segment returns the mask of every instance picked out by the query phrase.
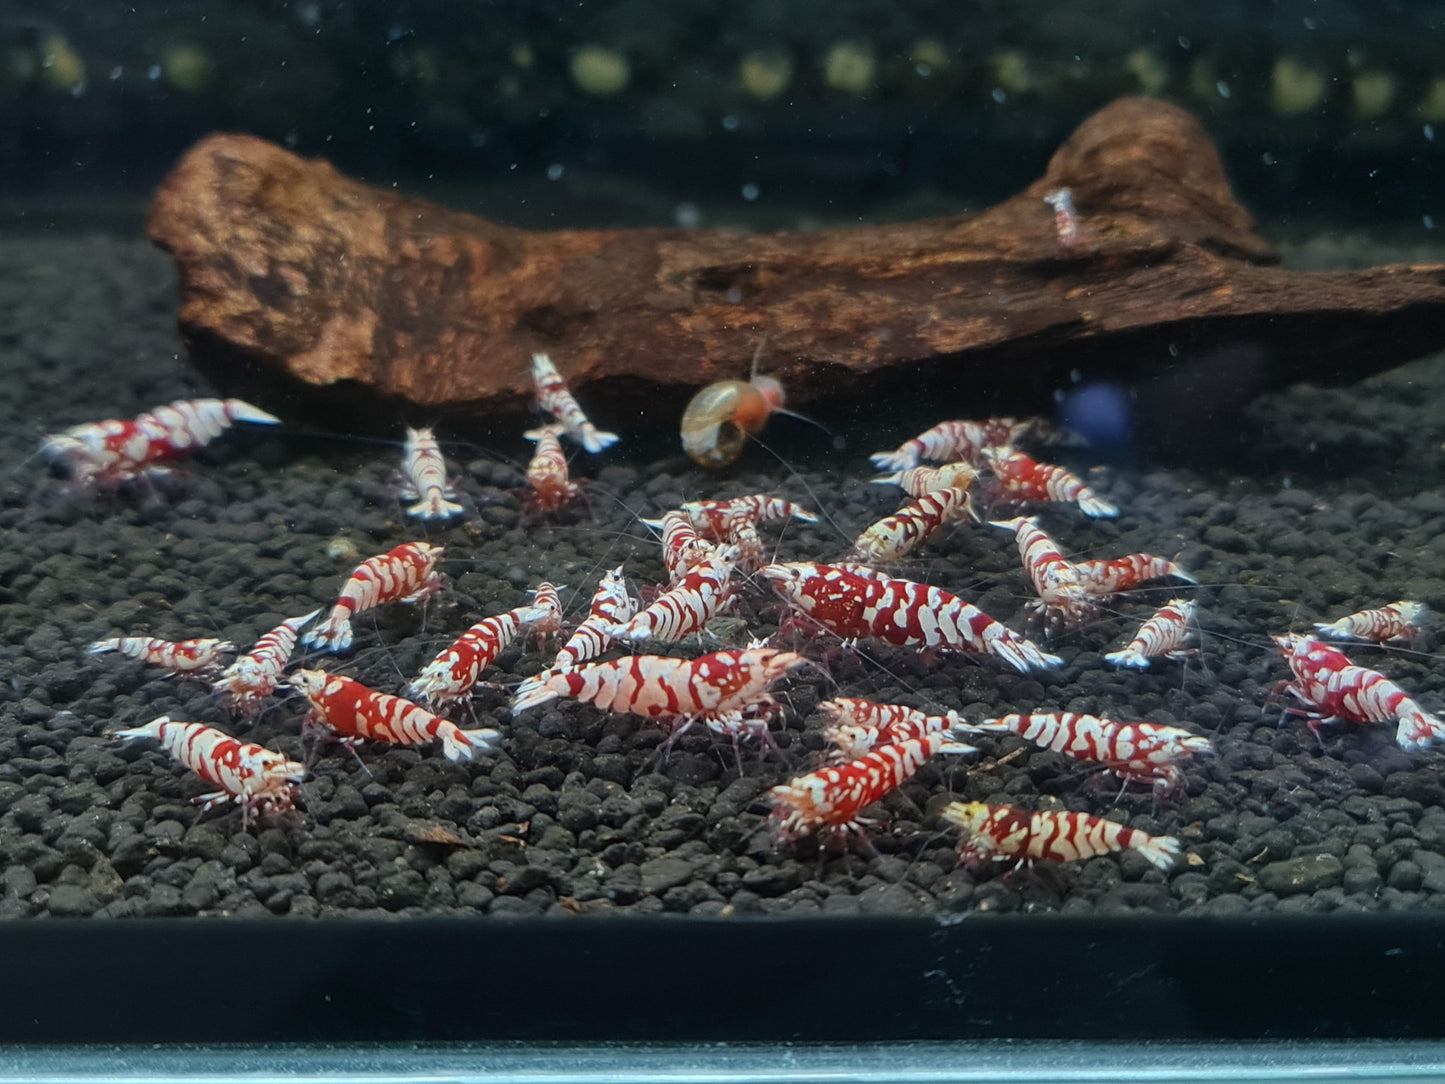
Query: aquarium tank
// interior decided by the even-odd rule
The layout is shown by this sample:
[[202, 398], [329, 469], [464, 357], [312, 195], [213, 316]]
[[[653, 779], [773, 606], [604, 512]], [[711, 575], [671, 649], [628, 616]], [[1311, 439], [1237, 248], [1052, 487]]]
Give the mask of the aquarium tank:
[[0, 1078], [111, 1072], [199, 1079], [233, 1070], [553, 1078], [1012, 1078], [1426, 1076], [1440, 1067], [1439, 947], [1445, 937], [1445, 578], [1445, 80], [1439, 4], [1334, 1], [1186, 6], [1147, 2], [379, 3], [314, 0], [102, 4], [12, 0], [0, 10], [0, 517], [0, 936], [9, 965]]

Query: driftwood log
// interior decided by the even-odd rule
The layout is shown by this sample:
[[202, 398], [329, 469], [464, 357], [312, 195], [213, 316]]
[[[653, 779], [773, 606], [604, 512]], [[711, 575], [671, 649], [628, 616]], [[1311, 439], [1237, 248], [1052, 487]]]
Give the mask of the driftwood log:
[[[1192, 356], [1191, 381], [1217, 384], [1231, 395], [1302, 376], [1341, 378], [1364, 374], [1445, 345], [1445, 265], [1393, 265], [1344, 274], [1283, 271], [1234, 196], [1212, 145], [1194, 118], [1171, 104], [1129, 97], [1090, 117], [1052, 158], [1045, 175], [1008, 201], [975, 216], [803, 234], [745, 235], [678, 229], [532, 231], [501, 225], [347, 179], [322, 160], [304, 160], [258, 138], [212, 135], [186, 153], [154, 197], [149, 236], [176, 258], [181, 285], [180, 328], [194, 358], [222, 388], [307, 402], [306, 386], [325, 391], [309, 401], [384, 404], [389, 418], [524, 411], [531, 397], [529, 355], [546, 350], [604, 424], [646, 418], [674, 429], [679, 405], [698, 385], [745, 376], [756, 344], [766, 337], [765, 371], [781, 379], [793, 403], [910, 388], [968, 393], [1013, 382], [1044, 398], [1071, 368], [1110, 379], [1145, 380]], [[1083, 224], [1078, 245], [1061, 245], [1045, 194], [1070, 187]]]

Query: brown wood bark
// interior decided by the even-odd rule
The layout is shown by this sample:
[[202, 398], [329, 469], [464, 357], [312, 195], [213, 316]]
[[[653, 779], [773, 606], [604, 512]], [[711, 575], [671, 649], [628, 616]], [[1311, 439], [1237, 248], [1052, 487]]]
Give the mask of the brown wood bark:
[[[195, 357], [223, 386], [242, 387], [261, 371], [322, 389], [355, 382], [377, 396], [433, 411], [480, 413], [525, 409], [530, 394], [529, 355], [549, 351], [575, 391], [627, 399], [640, 412], [668, 407], [707, 381], [744, 376], [758, 339], [767, 337], [766, 371], [781, 378], [793, 402], [923, 379], [975, 386], [1023, 369], [1083, 355], [1133, 368], [1182, 338], [1215, 342], [1250, 341], [1301, 359], [1279, 379], [1322, 366], [1351, 342], [1350, 372], [1363, 372], [1445, 344], [1445, 265], [1392, 265], [1359, 272], [1310, 274], [1281, 270], [1233, 195], [1215, 151], [1197, 121], [1176, 106], [1131, 97], [1091, 116], [1053, 157], [1044, 176], [1009, 200], [979, 215], [848, 230], [750, 236], [676, 229], [530, 231], [501, 225], [347, 179], [322, 160], [304, 160], [252, 136], [214, 135], [191, 149], [157, 191], [149, 234], [177, 260], [182, 292], [179, 323]], [[1083, 242], [1073, 251], [1061, 248], [1044, 194], [1070, 186], [1083, 221]]]

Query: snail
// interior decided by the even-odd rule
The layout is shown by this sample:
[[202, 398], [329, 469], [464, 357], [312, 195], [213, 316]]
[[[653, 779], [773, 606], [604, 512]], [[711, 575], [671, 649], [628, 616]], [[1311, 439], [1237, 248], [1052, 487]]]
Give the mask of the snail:
[[747, 439], [761, 431], [771, 413], [783, 410], [784, 392], [779, 380], [757, 374], [757, 365], [766, 339], [759, 343], [753, 358], [751, 378], [747, 381], [731, 380], [715, 382], [699, 390], [688, 403], [681, 418], [681, 437], [684, 450], [693, 461], [705, 467], [717, 468], [729, 465], [738, 458]]
[[688, 403], [681, 420], [681, 437], [684, 450], [693, 461], [705, 467], [721, 467], [729, 465], [738, 458], [748, 437], [761, 431], [771, 413], [782, 408], [783, 392], [780, 382], [770, 377], [754, 377], [751, 381], [731, 380], [716, 382], [701, 389]]

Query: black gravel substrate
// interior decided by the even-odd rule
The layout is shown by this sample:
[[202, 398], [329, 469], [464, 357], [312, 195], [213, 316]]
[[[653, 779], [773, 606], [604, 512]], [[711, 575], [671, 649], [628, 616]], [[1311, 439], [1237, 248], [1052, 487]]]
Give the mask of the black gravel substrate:
[[[359, 618], [354, 654], [311, 661], [396, 693], [437, 650], [474, 620], [521, 603], [540, 579], [564, 583], [570, 614], [583, 609], [600, 572], [623, 562], [634, 585], [663, 580], [658, 548], [638, 521], [691, 498], [771, 491], [827, 514], [822, 525], [764, 530], [782, 560], [836, 559], [860, 529], [897, 506], [897, 490], [868, 486], [867, 452], [893, 446], [937, 419], [985, 414], [964, 401], [936, 409], [901, 398], [895, 415], [866, 424], [828, 417], [849, 442], [840, 455], [812, 430], [781, 420], [769, 432], [800, 471], [784, 470], [758, 448], [727, 474], [705, 474], [674, 453], [671, 435], [628, 433], [625, 419], [595, 418], [625, 435], [620, 449], [573, 465], [591, 484], [588, 502], [546, 519], [524, 514], [516, 489], [529, 447], [517, 433], [440, 433], [480, 443], [447, 445], [473, 515], [442, 530], [404, 521], [392, 481], [400, 447], [301, 430], [237, 427], [157, 487], [77, 495], [33, 453], [39, 436], [84, 421], [132, 415], [173, 399], [212, 394], [178, 354], [170, 264], [142, 242], [94, 238], [13, 240], [0, 254], [0, 446], [5, 464], [0, 559], [0, 852], [3, 916], [779, 914], [824, 915], [1034, 911], [1211, 914], [1428, 908], [1445, 904], [1445, 796], [1438, 753], [1402, 752], [1390, 726], [1328, 730], [1323, 751], [1303, 723], [1261, 714], [1271, 687], [1288, 674], [1268, 635], [1405, 597], [1445, 610], [1445, 425], [1431, 404], [1445, 401], [1445, 358], [1428, 359], [1343, 389], [1298, 388], [1259, 399], [1244, 418], [1195, 418], [1182, 403], [1177, 425], [1252, 435], [1245, 455], [1146, 470], [1111, 468], [1092, 478], [1125, 511], [1117, 521], [1088, 520], [1070, 506], [1043, 509], [1041, 520], [1072, 556], [1110, 556], [1141, 550], [1174, 556], [1197, 575], [1204, 652], [1198, 662], [1117, 674], [1101, 661], [1177, 588], [1157, 587], [1118, 600], [1117, 612], [1049, 643], [1067, 662], [1059, 673], [1020, 676], [998, 664], [871, 647], [830, 658], [832, 682], [806, 673], [785, 686], [793, 710], [775, 734], [780, 754], [718, 744], [707, 733], [685, 734], [663, 759], [660, 727], [563, 702], [510, 718], [503, 691], [480, 692], [475, 716], [505, 733], [501, 756], [456, 765], [434, 747], [388, 748], [322, 752], [306, 787], [307, 809], [244, 828], [235, 809], [201, 814], [189, 799], [209, 788], [147, 743], [119, 743], [106, 733], [163, 715], [221, 726], [299, 757], [301, 709], [293, 699], [238, 725], [201, 680], [169, 678], [128, 659], [84, 654], [90, 641], [118, 635], [221, 636], [246, 646], [281, 619], [330, 604], [355, 561], [413, 538], [444, 544], [452, 590], [426, 611], [394, 605]], [[1164, 805], [1049, 752], [1017, 753], [1019, 740], [986, 741], [983, 758], [937, 759], [874, 811], [876, 855], [805, 845], [780, 851], [766, 828], [767, 789], [817, 764], [818, 700], [854, 694], [970, 714], [1066, 709], [1184, 726], [1213, 738], [1218, 754], [1186, 765], [1187, 795]], [[1086, 811], [1180, 838], [1187, 853], [1166, 876], [1132, 853], [1013, 874], [960, 871], [940, 808], [954, 798]], [[1021, 630], [1027, 585], [1006, 532], [961, 528], [922, 550], [903, 573], [951, 589]], [[1445, 682], [1431, 654], [1352, 648], [1356, 661], [1383, 670], [1433, 710], [1445, 708]], [[765, 589], [746, 589], [737, 617], [715, 628], [723, 646], [774, 630], [779, 610]], [[543, 654], [517, 645], [488, 678], [511, 683], [542, 668]], [[1089, 451], [1056, 453], [1086, 471]]]

